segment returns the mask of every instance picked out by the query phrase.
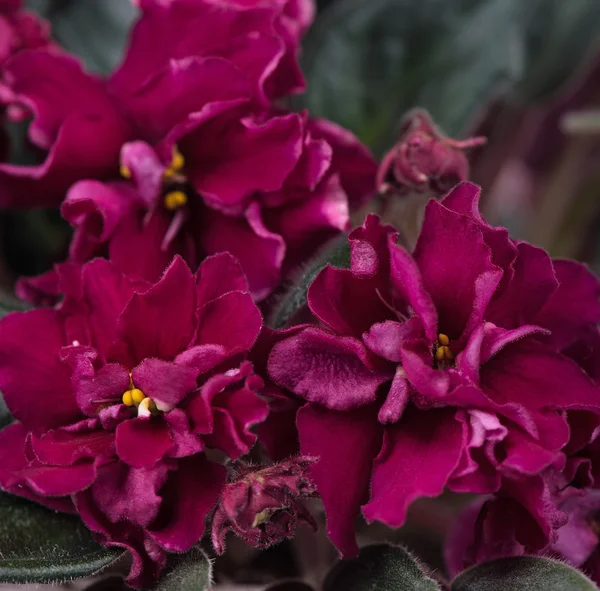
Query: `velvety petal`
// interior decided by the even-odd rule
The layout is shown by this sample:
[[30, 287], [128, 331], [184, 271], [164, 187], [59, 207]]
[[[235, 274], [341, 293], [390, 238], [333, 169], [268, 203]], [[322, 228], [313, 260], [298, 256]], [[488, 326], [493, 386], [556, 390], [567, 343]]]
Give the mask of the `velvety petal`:
[[196, 321], [196, 287], [194, 278], [185, 262], [178, 256], [166, 270], [162, 278], [156, 284], [143, 294], [134, 294], [120, 317], [118, 329], [121, 340], [128, 346], [131, 359], [138, 363], [149, 356], [167, 360], [174, 359], [177, 354], [185, 350], [191, 341]]
[[392, 378], [389, 373], [376, 370], [370, 364], [366, 350], [359, 341], [349, 337], [337, 337], [317, 328], [306, 328], [298, 334], [283, 340], [275, 345], [269, 357], [268, 367], [270, 376], [278, 383], [308, 401], [318, 403], [335, 410], [347, 410], [366, 405], [375, 400], [378, 386]]
[[125, 274], [131, 277], [154, 282], [160, 279], [165, 269], [173, 259], [176, 254], [182, 255], [189, 264], [194, 266], [196, 262], [195, 254], [196, 250], [184, 232], [180, 232], [167, 246], [162, 245], [172, 222], [172, 217], [161, 209], [157, 209], [148, 219], [143, 215], [143, 211], [139, 210], [123, 218], [120, 225], [116, 230], [109, 243], [109, 256], [112, 262]]
[[284, 188], [282, 192], [289, 198], [294, 198], [297, 194], [301, 198], [280, 208], [270, 209], [263, 209], [262, 216], [266, 226], [284, 238], [288, 249], [286, 264], [289, 268], [293, 268], [302, 263], [315, 252], [315, 249], [340, 231], [346, 230], [349, 225], [349, 215], [347, 199], [343, 192], [336, 176], [330, 176], [320, 184], [314, 192], [309, 193], [304, 189], [295, 191]]
[[183, 552], [199, 541], [204, 531], [205, 519], [208, 513], [216, 503], [226, 478], [225, 466], [208, 461], [204, 455], [198, 454], [179, 461], [177, 470], [171, 474], [161, 494], [165, 500], [161, 512], [149, 533], [162, 547], [171, 552]]
[[175, 363], [186, 367], [193, 368], [197, 375], [202, 374], [214, 368], [222, 362], [226, 360], [228, 356], [228, 352], [224, 347], [217, 345], [206, 344], [191, 347], [179, 355], [175, 358]]
[[476, 289], [476, 280], [485, 272], [489, 282], [500, 279], [499, 269], [491, 263], [491, 249], [485, 244], [482, 233], [476, 224], [469, 218], [452, 212], [436, 201], [432, 200], [428, 204], [422, 229], [413, 256], [421, 271], [424, 285], [434, 302], [439, 316], [439, 330], [452, 338], [458, 338], [463, 332], [470, 318], [478, 296]]
[[228, 252], [223, 252], [206, 258], [200, 265], [196, 273], [197, 295], [197, 302], [199, 308], [227, 293], [234, 291], [239, 291], [243, 292], [248, 291], [248, 285], [242, 269], [237, 259]]
[[[358, 277], [351, 271], [347, 269], [338, 269], [327, 265], [318, 275], [310, 286], [307, 297], [310, 308], [314, 315], [324, 324], [338, 334], [352, 336], [360, 338], [372, 325], [389, 319], [392, 313], [382, 301], [377, 291], [377, 286], [372, 279]], [[352, 297], [347, 296], [352, 293]]]
[[262, 223], [259, 204], [252, 203], [246, 212], [246, 219], [229, 217], [209, 209], [203, 211], [201, 231], [199, 235], [202, 251], [211, 254], [228, 251], [239, 261], [247, 278], [253, 297], [258, 300], [265, 298], [281, 281], [281, 269], [286, 251], [285, 241], [282, 237], [269, 231]]
[[545, 449], [545, 448], [531, 440], [532, 439], [518, 429], [511, 429], [506, 438], [503, 445], [506, 455], [502, 462], [502, 468], [526, 474], [539, 474], [545, 468], [552, 464], [558, 456], [558, 452]]
[[82, 416], [71, 388], [68, 369], [59, 361], [59, 351], [63, 344], [63, 329], [57, 311], [49, 309], [40, 309], [27, 312], [9, 314], [0, 320], [0, 389], [7, 405], [15, 418], [20, 421], [29, 429], [35, 432], [40, 432], [74, 422]]
[[32, 450], [42, 463], [58, 466], [70, 466], [81, 459], [86, 458], [93, 460], [100, 457], [108, 458], [114, 454], [114, 434], [101, 428], [98, 419], [87, 419], [73, 425], [48, 432], [41, 436], [32, 435], [31, 440]]
[[382, 430], [377, 421], [375, 407], [368, 407], [349, 412], [333, 412], [318, 406], [309, 404], [298, 410], [297, 423], [300, 438], [301, 454], [320, 458], [310, 469], [310, 476], [315, 483], [324, 505], [327, 516], [327, 533], [330, 539], [334, 543], [341, 555], [351, 557], [358, 553], [358, 548], [355, 538], [355, 521], [361, 506], [368, 498], [369, 484], [372, 463], [381, 446]]
[[408, 343], [403, 346], [401, 352], [403, 369], [408, 380], [417, 391], [424, 396], [436, 399], [443, 398], [446, 394], [450, 386], [450, 378], [447, 372], [441, 371], [432, 367], [432, 361], [433, 361], [431, 348], [425, 339]]
[[244, 210], [249, 196], [258, 191], [275, 191], [281, 188], [286, 178], [294, 168], [302, 152], [303, 134], [301, 119], [297, 114], [274, 117], [262, 122], [249, 117], [239, 120], [229, 121], [226, 129], [215, 129], [216, 125], [223, 126], [221, 121], [214, 121], [204, 126], [204, 137], [215, 137], [217, 142], [228, 142], [220, 146], [209, 145], [199, 140], [185, 149], [190, 161], [203, 163], [189, 173], [190, 180], [209, 206], [224, 213], [240, 215]]
[[68, 362], [73, 370], [71, 380], [73, 391], [80, 409], [88, 416], [96, 416], [100, 408], [107, 403], [119, 403], [124, 392], [129, 389], [129, 371], [119, 364], [108, 364], [96, 370], [93, 363], [96, 358], [95, 352], [87, 350], [87, 348], [78, 347], [73, 350]]
[[193, 455], [199, 453], [204, 449], [204, 445], [199, 437], [192, 432], [190, 422], [185, 412], [177, 408], [165, 414], [163, 418], [168, 425], [170, 430], [170, 435], [175, 447], [169, 453], [170, 457], [180, 458]]
[[75, 262], [86, 262], [97, 252], [98, 248], [110, 238], [117, 227], [123, 216], [127, 215], [135, 207], [138, 200], [132, 187], [124, 183], [105, 184], [94, 180], [85, 180], [77, 183], [69, 190], [61, 208], [61, 214], [76, 230], [70, 246], [70, 259]]
[[120, 423], [116, 430], [115, 441], [117, 454], [125, 463], [134, 468], [148, 468], [152, 467], [167, 454], [173, 445], [168, 426], [162, 417], [139, 417]]
[[264, 420], [268, 413], [268, 404], [257, 395], [257, 390], [262, 384], [262, 380], [253, 375], [237, 388], [233, 387], [225, 389], [215, 395], [212, 399], [213, 416], [214, 424], [212, 433], [205, 438], [206, 444], [211, 447], [225, 451], [230, 458], [234, 459], [249, 451], [256, 440], [256, 436], [251, 429], [255, 425]]
[[101, 511], [111, 522], [116, 523], [122, 520], [126, 520], [143, 527], [148, 525], [155, 519], [163, 499], [157, 494], [167, 477], [169, 466], [165, 463], [160, 463], [151, 468], [135, 468], [117, 460], [104, 466], [99, 472], [98, 477], [91, 489], [92, 496]]
[[250, 350], [257, 337], [262, 325], [262, 317], [259, 310], [253, 301], [250, 293], [237, 291], [224, 294], [216, 299], [211, 301], [198, 311], [198, 326], [196, 336], [196, 341], [199, 345], [208, 344], [215, 344], [221, 346], [229, 356]]
[[497, 327], [490, 323], [484, 323], [484, 336], [481, 348], [481, 364], [487, 361], [505, 347], [528, 336], [549, 334], [547, 330], [539, 326], [525, 325], [513, 330], [508, 330]]
[[571, 343], [578, 329], [597, 324], [600, 320], [600, 287], [598, 279], [587, 267], [574, 261], [562, 260], [554, 260], [553, 265], [559, 287], [546, 304], [535, 317], [535, 323], [551, 330], [552, 334], [550, 341], [557, 347], [562, 348]]
[[514, 275], [505, 290], [493, 301], [487, 314], [486, 319], [500, 326], [511, 329], [524, 324], [537, 324], [536, 316], [558, 288], [558, 283], [553, 266], [552, 261], [546, 252], [539, 248], [524, 242], [517, 245], [517, 257], [513, 265]]
[[333, 149], [333, 156], [330, 168], [331, 171], [338, 174], [343, 188], [348, 197], [351, 209], [356, 209], [375, 194], [375, 177], [377, 165], [367, 147], [358, 140], [352, 133], [332, 122], [322, 119], [315, 118], [309, 120], [309, 129], [314, 138], [323, 138]]
[[455, 417], [455, 411], [443, 409], [423, 412], [414, 409], [405, 411], [402, 421], [386, 428], [383, 447], [373, 466], [373, 472], [371, 486], [371, 500], [362, 508], [367, 521], [377, 520], [397, 528], [403, 524], [409, 504], [417, 498], [425, 496], [431, 497], [441, 494], [449, 478], [456, 467], [464, 444], [462, 427]]
[[482, 366], [480, 376], [481, 383], [485, 393], [496, 402], [519, 401], [527, 408], [534, 409], [550, 408], [555, 409], [574, 409], [597, 408], [600, 390], [581, 370], [574, 362], [539, 343], [528, 340], [511, 344], [501, 351]]
[[390, 320], [374, 324], [370, 327], [369, 332], [364, 334], [362, 339], [366, 346], [373, 352], [379, 356], [390, 361], [397, 362], [401, 362], [401, 348], [407, 341], [422, 338], [423, 334], [421, 323], [416, 317], [402, 323]]
[[167, 166], [160, 158], [153, 146], [143, 141], [132, 141], [124, 144], [121, 149], [121, 168], [126, 170], [134, 183], [138, 194], [138, 201], [150, 209], [154, 208], [163, 188], [163, 181]]
[[[55, 510], [70, 513], [74, 512], [73, 505], [69, 497], [44, 497], [43, 494], [39, 494], [27, 485], [20, 473], [29, 465], [30, 461], [26, 456], [25, 451], [30, 433], [21, 423], [13, 423], [0, 431], [0, 487], [7, 492], [29, 499]], [[63, 478], [64, 471], [59, 470]]]
[[[103, 259], [96, 259], [81, 267], [80, 275], [81, 279], [80, 292], [68, 291], [61, 309], [72, 325], [77, 316], [81, 325], [76, 329], [70, 331], [69, 336], [82, 344], [90, 344], [103, 355], [107, 355], [116, 337], [118, 319], [135, 291], [140, 288], [140, 284], [125, 276], [110, 262]], [[89, 334], [82, 334], [85, 329]]]
[[392, 283], [397, 293], [412, 309], [422, 322], [426, 335], [430, 342], [435, 342], [437, 338], [438, 316], [435, 305], [425, 286], [423, 277], [415, 260], [406, 250], [399, 246], [390, 246], [391, 274]]
[[144, 132], [149, 139], [156, 141], [161, 140], [177, 124], [184, 120], [189, 114], [200, 111], [207, 103], [232, 100], [240, 98], [251, 100], [253, 91], [251, 81], [232, 63], [220, 57], [205, 57], [187, 56], [180, 59], [170, 59], [161, 69], [151, 73], [142, 86], [127, 101], [129, 111], [137, 124]]
[[101, 80], [85, 73], [75, 59], [64, 54], [36, 50], [18, 53], [5, 66], [4, 76], [13, 95], [9, 100], [23, 105], [35, 114], [29, 129], [29, 139], [37, 146], [51, 151], [45, 162], [39, 166], [19, 166], [4, 164], [0, 166], [0, 204], [24, 207], [58, 205], [69, 187], [76, 181], [83, 178], [102, 178], [118, 169], [118, 151], [131, 132], [128, 124], [114, 106], [105, 91]]
[[[351, 261], [350, 268], [356, 276], [377, 278], [380, 289], [389, 283], [390, 263], [390, 245], [395, 243], [398, 237], [398, 233], [391, 225], [383, 225], [378, 217], [373, 214], [368, 214], [362, 226], [356, 228], [349, 234], [348, 239], [351, 249]], [[382, 296], [388, 295], [382, 292]]]
[[[143, 1], [143, 16], [134, 27], [124, 61], [109, 81], [113, 91], [121, 96], [131, 94], [171, 61], [189, 57], [219, 56], [225, 58], [247, 75], [258, 88], [262, 99], [266, 101], [263, 88], [286, 50], [284, 44], [273, 29], [273, 10], [265, 8], [258, 8], [242, 11], [228, 4], [191, 0], [164, 3]], [[291, 90], [277, 87], [278, 92], [287, 92]]]
[[383, 424], [392, 424], [399, 421], [409, 401], [410, 395], [410, 391], [409, 386], [402, 368], [398, 367], [395, 375], [385, 400], [380, 409], [378, 415], [379, 422]]
[[132, 377], [134, 385], [141, 390], [156, 403], [159, 410], [166, 412], [177, 406], [185, 397], [189, 393], [197, 388], [196, 380], [197, 372], [192, 368], [158, 359], [146, 359], [132, 370]]
[[73, 496], [79, 514], [88, 528], [94, 533], [94, 537], [106, 547], [124, 550], [130, 553], [132, 561], [129, 573], [126, 579], [129, 584], [135, 587], [144, 587], [154, 585], [166, 563], [166, 554], [158, 544], [146, 536], [141, 528], [126, 521], [111, 522], [98, 504], [92, 491], [88, 489]]

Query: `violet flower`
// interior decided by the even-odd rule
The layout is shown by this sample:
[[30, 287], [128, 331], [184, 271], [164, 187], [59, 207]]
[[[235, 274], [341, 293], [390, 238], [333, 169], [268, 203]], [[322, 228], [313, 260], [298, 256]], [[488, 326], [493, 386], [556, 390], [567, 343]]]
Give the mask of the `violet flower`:
[[574, 359], [564, 354], [587, 330], [594, 329], [600, 318], [599, 282], [583, 265], [568, 261], [553, 261], [543, 250], [509, 238], [506, 229], [490, 227], [478, 213], [479, 190], [473, 185], [463, 182], [441, 202], [429, 201], [420, 237], [412, 255], [396, 244], [394, 229], [382, 226], [376, 216], [368, 216], [363, 226], [350, 233], [351, 269], [324, 268], [308, 291], [308, 307], [323, 326], [303, 325], [279, 336], [268, 361], [270, 378], [307, 403], [296, 413], [301, 453], [321, 458], [310, 471], [326, 508], [329, 536], [343, 555], [356, 554], [353, 521], [361, 508], [368, 521], [378, 520], [396, 528], [403, 523], [409, 503], [418, 497], [439, 495], [446, 487], [458, 492], [489, 493], [499, 490], [505, 479], [523, 479], [559, 462], [570, 435], [565, 411], [600, 412], [600, 389]]
[[302, 503], [301, 499], [316, 495], [316, 489], [306, 474], [307, 469], [316, 460], [302, 456], [289, 458], [279, 463], [265, 466], [237, 465], [230, 481], [224, 488], [212, 520], [212, 542], [217, 553], [221, 554], [225, 551], [224, 540], [228, 531], [232, 531], [253, 547], [266, 548], [293, 536], [297, 522], [305, 523], [316, 530], [317, 525], [310, 513]]
[[268, 406], [256, 393], [263, 383], [244, 359], [263, 323], [237, 263], [229, 254], [207, 258], [194, 277], [182, 259], [175, 259], [155, 285], [131, 281], [106, 260], [99, 259], [82, 266], [69, 264], [59, 267], [60, 285], [65, 298], [60, 307], [7, 315], [0, 322], [0, 386], [7, 405], [17, 421], [0, 432], [0, 486], [5, 490], [62, 510], [76, 510], [101, 543], [129, 550], [134, 558], [128, 581], [138, 587], [156, 578], [165, 563], [166, 551], [184, 552], [202, 537], [205, 517], [217, 500], [226, 477], [224, 467], [209, 460], [203, 450], [214, 447], [233, 459], [248, 452], [256, 438], [249, 428], [264, 419]]

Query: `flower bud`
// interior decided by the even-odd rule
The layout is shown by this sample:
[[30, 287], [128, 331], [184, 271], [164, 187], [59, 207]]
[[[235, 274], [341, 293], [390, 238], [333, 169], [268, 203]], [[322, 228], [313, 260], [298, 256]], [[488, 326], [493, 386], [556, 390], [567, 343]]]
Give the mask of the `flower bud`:
[[431, 191], [440, 195], [445, 193], [459, 182], [468, 179], [469, 165], [464, 151], [469, 148], [479, 146], [487, 142], [485, 137], [477, 137], [459, 141], [444, 136], [436, 126], [428, 113], [420, 108], [406, 114], [401, 127], [400, 137], [397, 143], [383, 158], [377, 173], [377, 188], [383, 195], [392, 193], [403, 195], [410, 191], [423, 192]]
[[315, 521], [300, 499], [317, 495], [315, 487], [306, 474], [308, 467], [316, 461], [313, 457], [299, 456], [266, 466], [254, 466], [237, 464], [235, 473], [223, 490], [212, 520], [212, 542], [217, 553], [222, 554], [224, 550], [224, 539], [229, 530], [233, 531], [248, 544], [257, 548], [265, 548], [293, 536], [297, 522], [303, 522], [316, 529]]

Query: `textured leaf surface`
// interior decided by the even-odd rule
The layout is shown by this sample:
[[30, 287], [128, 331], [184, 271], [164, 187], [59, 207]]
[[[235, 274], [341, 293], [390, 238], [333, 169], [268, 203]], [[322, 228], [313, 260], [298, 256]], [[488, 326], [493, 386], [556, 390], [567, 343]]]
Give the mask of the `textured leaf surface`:
[[541, 591], [593, 591], [598, 589], [595, 585], [580, 573], [569, 566], [556, 561], [544, 558], [529, 556], [504, 558], [480, 564], [465, 571], [454, 580], [451, 587], [451, 591], [510, 591], [514, 590]]
[[122, 554], [107, 549], [95, 542], [87, 529], [77, 517], [57, 513], [33, 503], [4, 493], [0, 493], [0, 582], [18, 583], [31, 582], [58, 582], [91, 575], [113, 563]]
[[342, 561], [331, 571], [324, 585], [324, 591], [437, 591], [439, 587], [436, 582], [425, 574], [413, 558], [402, 548], [390, 546], [385, 544], [379, 544], [362, 548], [359, 555], [356, 559]]
[[210, 590], [212, 571], [211, 562], [203, 552], [198, 549], [194, 549], [185, 556], [178, 565], [161, 580], [155, 588], [155, 591], [206, 591]]

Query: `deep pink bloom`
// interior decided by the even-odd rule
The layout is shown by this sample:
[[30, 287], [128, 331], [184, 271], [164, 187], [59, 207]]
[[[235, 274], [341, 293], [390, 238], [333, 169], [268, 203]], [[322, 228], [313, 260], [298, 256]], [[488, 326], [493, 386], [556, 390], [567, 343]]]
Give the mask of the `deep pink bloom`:
[[214, 447], [233, 459], [249, 451], [256, 438], [249, 428], [264, 419], [267, 408], [256, 392], [262, 384], [245, 358], [263, 324], [238, 264], [229, 254], [206, 258], [195, 276], [180, 258], [175, 259], [155, 285], [131, 281], [110, 263], [99, 258], [83, 266], [68, 264], [59, 267], [60, 288], [65, 297], [59, 308], [9, 314], [0, 321], [0, 386], [7, 404], [17, 422], [0, 432], [0, 484], [4, 490], [62, 509], [75, 508], [103, 544], [126, 548], [134, 555], [129, 581], [137, 586], [155, 577], [165, 563], [165, 551], [184, 551], [197, 542], [203, 533], [205, 516], [216, 502], [225, 479], [225, 468], [208, 460], [202, 450]]
[[464, 153], [467, 149], [485, 144], [485, 137], [477, 137], [464, 140], [455, 140], [443, 135], [435, 125], [429, 114], [425, 110], [417, 109], [407, 114], [402, 125], [398, 142], [383, 158], [377, 174], [377, 188], [380, 193], [403, 195], [412, 190], [419, 192], [430, 191], [441, 196], [456, 184], [469, 178], [469, 163]]
[[221, 554], [225, 551], [224, 540], [228, 532], [233, 531], [250, 545], [259, 548], [266, 548], [294, 535], [296, 523], [305, 523], [316, 529], [316, 523], [300, 499], [316, 495], [315, 488], [306, 473], [309, 466], [314, 463], [315, 459], [300, 456], [287, 459], [279, 463], [263, 466], [237, 465], [234, 473], [224, 488], [212, 519], [212, 542], [217, 553]]
[[49, 23], [32, 12], [24, 9], [22, 0], [0, 0], [0, 64], [19, 51], [26, 49], [50, 48], [54, 47], [50, 34], [50, 28]]
[[291, 74], [283, 59], [289, 52], [286, 41], [277, 30], [280, 8], [276, 6], [261, 6], [243, 9], [224, 3], [216, 4], [210, 0], [179, 0], [175, 2], [142, 0], [142, 16], [133, 29], [129, 45], [122, 64], [107, 80], [85, 73], [75, 58], [43, 51], [21, 52], [6, 63], [2, 91], [4, 99], [31, 112], [34, 118], [29, 130], [29, 140], [48, 155], [41, 166], [20, 167], [5, 165], [0, 168], [0, 203], [17, 207], [52, 206], [61, 202], [67, 189], [77, 180], [85, 178], [108, 178], [118, 176], [120, 148], [127, 141], [138, 139], [154, 143], [165, 138], [177, 124], [182, 124], [191, 113], [207, 118], [231, 106], [245, 102], [267, 105], [274, 99], [302, 87], [303, 80]]
[[[349, 205], [357, 206], [371, 191], [375, 166], [368, 153], [351, 135], [332, 124], [307, 119], [303, 114], [252, 114], [239, 106], [198, 115], [177, 130], [156, 150], [144, 142], [125, 143], [122, 150], [122, 166], [131, 180], [104, 184], [98, 181], [83, 181], [72, 186], [62, 207], [63, 216], [76, 228], [70, 254], [71, 261], [83, 262], [96, 255], [107, 255], [127, 274], [154, 280], [175, 253], [181, 254], [194, 267], [204, 256], [227, 250], [238, 258], [248, 279], [253, 296], [260, 299], [269, 294], [281, 281], [283, 275], [312, 253], [324, 241], [349, 225]], [[355, 166], [352, 171], [338, 169], [338, 159], [344, 159], [344, 166]]]
[[600, 317], [599, 282], [586, 268], [575, 262], [553, 261], [542, 249], [510, 239], [506, 230], [489, 226], [478, 213], [479, 189], [463, 182], [441, 202], [430, 200], [419, 240], [412, 255], [396, 244], [396, 234], [372, 215], [350, 235], [351, 269], [324, 268], [308, 291], [308, 306], [322, 326], [304, 325], [282, 335], [271, 351], [268, 365], [271, 378], [307, 403], [296, 414], [301, 453], [321, 458], [311, 471], [327, 511], [329, 536], [343, 554], [356, 553], [353, 522], [362, 505], [365, 518], [397, 526], [403, 523], [409, 503], [420, 496], [436, 496], [446, 487], [459, 492], [490, 493], [557, 463], [570, 436], [565, 410], [600, 413], [600, 389], [572, 356], [565, 354], [587, 330], [594, 329]]

